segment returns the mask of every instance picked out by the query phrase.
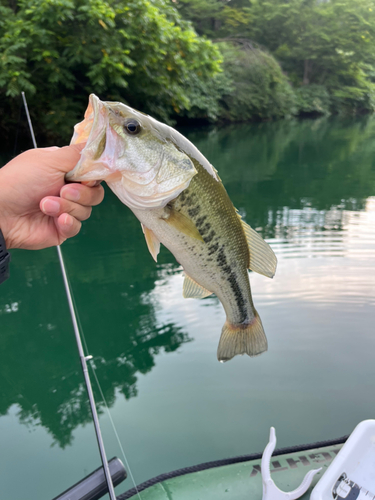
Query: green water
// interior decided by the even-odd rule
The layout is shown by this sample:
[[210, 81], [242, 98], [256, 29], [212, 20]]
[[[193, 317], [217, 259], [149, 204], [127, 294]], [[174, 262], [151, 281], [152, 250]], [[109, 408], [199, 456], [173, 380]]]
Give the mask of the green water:
[[[223, 365], [216, 361], [217, 344], [225, 317], [220, 303], [214, 298], [200, 300], [182, 299], [182, 272], [171, 254], [163, 248], [156, 265], [148, 252], [140, 225], [130, 211], [107, 190], [105, 201], [86, 222], [80, 235], [62, 246], [88, 352], [94, 356], [97, 374], [137, 484], [161, 473], [197, 463], [261, 451], [267, 442], [270, 425], [276, 426], [279, 447], [334, 438], [349, 433], [360, 420], [375, 417], [374, 387], [375, 367], [375, 118], [364, 118], [350, 121], [328, 120], [247, 125], [221, 129], [184, 131], [217, 168], [234, 204], [249, 223], [269, 241], [278, 258], [278, 269], [274, 280], [250, 273], [253, 297], [269, 340], [269, 351], [258, 358], [238, 357]], [[55, 249], [36, 252], [12, 251], [11, 279], [0, 287], [0, 499], [49, 500], [100, 465], [95, 437]], [[99, 402], [101, 423], [108, 456], [122, 456], [103, 405]], [[118, 494], [134, 486], [129, 478], [115, 490]]]

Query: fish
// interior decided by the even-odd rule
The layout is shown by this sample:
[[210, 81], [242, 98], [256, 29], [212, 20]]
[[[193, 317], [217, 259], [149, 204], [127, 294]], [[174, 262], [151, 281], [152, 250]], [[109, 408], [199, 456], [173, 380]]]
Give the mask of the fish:
[[156, 262], [161, 243], [169, 249], [184, 270], [183, 297], [188, 298], [202, 298], [215, 294], [222, 304], [226, 314], [226, 320], [222, 330], [217, 352], [218, 361], [225, 362], [238, 355], [256, 356], [267, 350], [268, 344], [261, 320], [253, 304], [248, 269], [272, 278], [276, 271], [277, 260], [273, 251], [260, 235], [243, 220], [233, 205], [216, 170], [197, 148], [186, 138], [173, 128], [120, 102], [106, 102], [91, 93], [83, 121], [75, 126], [71, 144], [86, 143], [76, 167], [66, 175], [66, 181], [105, 181], [109, 187], [140, 221], [148, 248]]

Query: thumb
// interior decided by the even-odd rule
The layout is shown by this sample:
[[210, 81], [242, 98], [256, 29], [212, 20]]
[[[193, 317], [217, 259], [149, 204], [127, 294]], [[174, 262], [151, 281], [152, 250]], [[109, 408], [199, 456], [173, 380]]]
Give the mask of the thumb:
[[48, 152], [50, 156], [49, 161], [51, 166], [64, 173], [71, 171], [76, 165], [80, 158], [81, 152], [87, 144], [85, 143], [81, 143], [58, 148], [54, 147], [48, 148], [44, 148], [44, 151]]

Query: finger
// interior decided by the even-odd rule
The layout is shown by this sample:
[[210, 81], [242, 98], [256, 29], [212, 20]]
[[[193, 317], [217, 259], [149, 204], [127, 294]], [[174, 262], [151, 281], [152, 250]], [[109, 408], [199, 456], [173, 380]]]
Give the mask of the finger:
[[72, 184], [68, 184], [62, 187], [60, 194], [61, 198], [75, 202], [85, 206], [95, 206], [99, 204], [103, 201], [104, 195], [104, 190], [102, 186], [95, 187], [91, 188], [77, 183]]
[[98, 180], [96, 181], [82, 181], [82, 184], [89, 187], [95, 187], [99, 185], [103, 181]]
[[70, 215], [65, 213], [61, 215], [55, 220], [55, 224], [58, 231], [62, 240], [73, 237], [78, 234], [82, 226], [81, 222], [76, 219]]
[[78, 162], [80, 158], [82, 149], [86, 146], [85, 142], [80, 144], [76, 144], [54, 149], [50, 148], [45, 148], [34, 150], [35, 154], [39, 154], [48, 155], [45, 160], [51, 168], [52, 167], [61, 172], [66, 173], [73, 169]]
[[7, 164], [8, 168], [13, 167], [14, 164], [19, 164], [20, 160], [24, 160], [26, 164], [39, 165], [46, 165], [49, 171], [52, 168], [63, 173], [66, 173], [73, 169], [80, 159], [81, 151], [86, 146], [85, 142], [80, 144], [72, 145], [60, 148], [55, 146], [44, 148], [36, 148], [25, 151], [16, 157]]
[[42, 199], [40, 203], [40, 208], [43, 213], [49, 216], [54, 217], [58, 217], [63, 214], [68, 214], [77, 219], [81, 221], [85, 220], [89, 218], [91, 214], [92, 208], [85, 206], [57, 197], [47, 197]]

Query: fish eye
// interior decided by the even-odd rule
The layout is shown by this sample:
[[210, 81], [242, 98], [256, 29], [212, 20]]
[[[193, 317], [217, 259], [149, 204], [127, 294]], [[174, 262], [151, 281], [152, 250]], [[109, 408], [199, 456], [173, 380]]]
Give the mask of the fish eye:
[[141, 130], [141, 126], [139, 122], [137, 120], [133, 119], [127, 119], [124, 124], [124, 128], [127, 133], [131, 135], [135, 135], [138, 134]]

